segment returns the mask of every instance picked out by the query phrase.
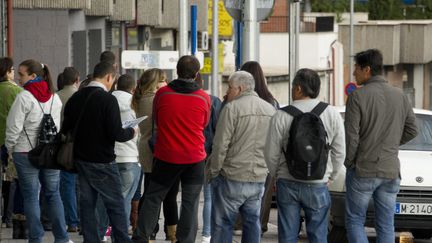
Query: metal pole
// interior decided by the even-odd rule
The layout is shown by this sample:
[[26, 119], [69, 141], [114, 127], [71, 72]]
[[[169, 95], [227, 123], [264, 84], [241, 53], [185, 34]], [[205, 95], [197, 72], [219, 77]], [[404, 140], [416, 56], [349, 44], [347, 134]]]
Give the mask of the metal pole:
[[188, 20], [187, 16], [187, 12], [188, 0], [179, 0], [179, 51], [179, 55], [180, 57], [186, 55], [187, 55], [188, 43], [188, 35], [187, 20]]
[[[126, 42], [126, 35], [127, 37], [126, 29], [126, 25], [124, 21], [121, 21], [120, 24], [120, 39], [119, 37], [120, 44], [120, 48], [121, 48], [120, 52], [119, 63], [121, 63], [122, 62], [121, 57], [121, 53], [125, 50], [127, 49]], [[119, 67], [119, 73], [121, 74], [125, 74], [125, 68], [124, 70], [120, 64]]]
[[295, 45], [295, 66], [294, 66], [296, 73], [299, 69], [299, 46], [300, 28], [300, 10], [301, 6], [300, 5], [300, 1], [296, 1], [295, 4]]
[[296, 66], [295, 59], [296, 54], [295, 41], [295, 11], [295, 3], [291, 1], [293, 0], [288, 0], [289, 12], [289, 88], [288, 92], [289, 102], [290, 104], [292, 101], [291, 92], [292, 84], [296, 70], [295, 67]]
[[13, 11], [12, 6], [13, 8], [13, 0], [7, 0], [7, 47], [8, 51], [7, 54], [9, 57], [13, 57], [13, 22], [12, 17]]
[[348, 78], [349, 76], [349, 82], [351, 82], [353, 70], [353, 65], [354, 47], [354, 43], [353, 45], [354, 39], [354, 0], [350, 0], [350, 41], [349, 66], [349, 73]]
[[212, 84], [211, 87], [212, 87], [211, 91], [213, 95], [217, 97], [219, 96], [219, 92], [218, 67], [219, 60], [218, 59], [219, 54], [218, 53], [218, 41], [219, 37], [218, 28], [218, 0], [211, 0], [213, 1], [212, 10], [212, 21], [213, 19], [212, 26], [212, 69], [211, 80]]
[[195, 55], [197, 48], [197, 5], [191, 5], [191, 44], [191, 54], [194, 55]]
[[237, 49], [235, 62], [236, 66], [236, 71], [239, 70], [242, 64], [242, 48], [243, 42], [242, 44], [243, 38], [242, 40], [243, 30], [243, 26], [241, 21], [235, 21], [236, 27], [236, 51]]
[[244, 0], [244, 10], [242, 14], [243, 16], [244, 29], [243, 34], [243, 49], [242, 53], [243, 55], [242, 62], [253, 61], [257, 61], [257, 49], [258, 51], [257, 42], [257, 37], [256, 39], [257, 34], [257, 0]]
[[1, 49], [0, 56], [5, 56], [6, 52], [6, 48], [5, 41], [6, 43], [5, 32], [6, 34], [5, 29], [6, 26], [5, 21], [6, 23], [5, 14], [5, 2], [4, 0], [0, 0], [0, 26], [1, 30], [0, 35], [1, 44], [0, 49]]

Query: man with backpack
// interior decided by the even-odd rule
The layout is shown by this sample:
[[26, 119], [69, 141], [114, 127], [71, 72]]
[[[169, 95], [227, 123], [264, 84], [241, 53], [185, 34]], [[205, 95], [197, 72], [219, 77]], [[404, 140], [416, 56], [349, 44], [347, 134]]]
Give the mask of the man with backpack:
[[317, 99], [320, 91], [320, 78], [315, 71], [308, 69], [300, 69], [293, 80], [292, 89], [293, 104], [278, 111], [272, 118], [266, 142], [265, 155], [268, 168], [272, 176], [277, 177], [278, 231], [279, 242], [292, 243], [297, 242], [298, 233], [300, 225], [300, 214], [302, 208], [305, 213], [308, 239], [310, 243], [327, 243], [328, 214], [330, 207], [330, 197], [327, 186], [335, 178], [345, 159], [345, 136], [342, 118], [338, 111]]
[[272, 105], [260, 98], [254, 90], [255, 82], [253, 76], [245, 71], [238, 71], [229, 76], [226, 104], [222, 109], [216, 128], [215, 136], [213, 142], [212, 153], [207, 164], [208, 170], [208, 178], [212, 187], [212, 196], [214, 196], [212, 204], [211, 229], [211, 243], [231, 243], [234, 224], [238, 214], [241, 214], [243, 221], [243, 227], [242, 242], [255, 243], [260, 243], [261, 226], [260, 219], [261, 198], [264, 192], [264, 185], [268, 172], [264, 158], [265, 139], [271, 118], [276, 111]]

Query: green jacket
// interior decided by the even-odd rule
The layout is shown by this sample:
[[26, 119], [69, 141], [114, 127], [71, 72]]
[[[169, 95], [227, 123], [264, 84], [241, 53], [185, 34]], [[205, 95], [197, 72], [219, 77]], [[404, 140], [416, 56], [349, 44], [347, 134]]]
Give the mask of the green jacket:
[[0, 82], [0, 145], [6, 144], [5, 143], [5, 139], [6, 121], [9, 111], [15, 99], [16, 95], [22, 91], [22, 88], [17, 85], [11, 81], [4, 81]]

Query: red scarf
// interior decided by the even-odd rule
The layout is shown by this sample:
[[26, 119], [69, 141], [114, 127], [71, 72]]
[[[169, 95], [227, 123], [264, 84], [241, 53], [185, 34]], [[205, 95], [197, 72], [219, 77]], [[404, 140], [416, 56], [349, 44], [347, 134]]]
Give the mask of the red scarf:
[[34, 82], [24, 85], [24, 89], [30, 92], [39, 102], [44, 103], [48, 101], [51, 98], [52, 94], [50, 90], [46, 81], [44, 80], [43, 80], [39, 82]]

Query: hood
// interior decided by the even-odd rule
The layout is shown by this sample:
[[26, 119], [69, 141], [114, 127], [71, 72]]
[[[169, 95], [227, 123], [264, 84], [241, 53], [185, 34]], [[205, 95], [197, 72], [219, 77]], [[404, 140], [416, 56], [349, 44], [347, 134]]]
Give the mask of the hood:
[[37, 78], [28, 82], [24, 85], [24, 89], [30, 92], [38, 101], [39, 102], [44, 103], [48, 101], [51, 98], [52, 94], [49, 88], [48, 83], [38, 76]]
[[428, 187], [432, 187], [432, 174], [430, 173], [432, 170], [432, 151], [415, 151], [399, 150], [399, 156], [401, 167], [401, 187], [405, 186]]
[[132, 108], [131, 109], [132, 94], [128, 93], [128, 92], [116, 90], [112, 94], [117, 100], [119, 105], [120, 111], [121, 112], [126, 112], [131, 110]]
[[186, 80], [176, 79], [178, 80], [174, 80], [169, 83], [168, 86], [176, 92], [181, 93], [191, 93], [201, 89], [201, 88], [195, 81], [191, 80]]

